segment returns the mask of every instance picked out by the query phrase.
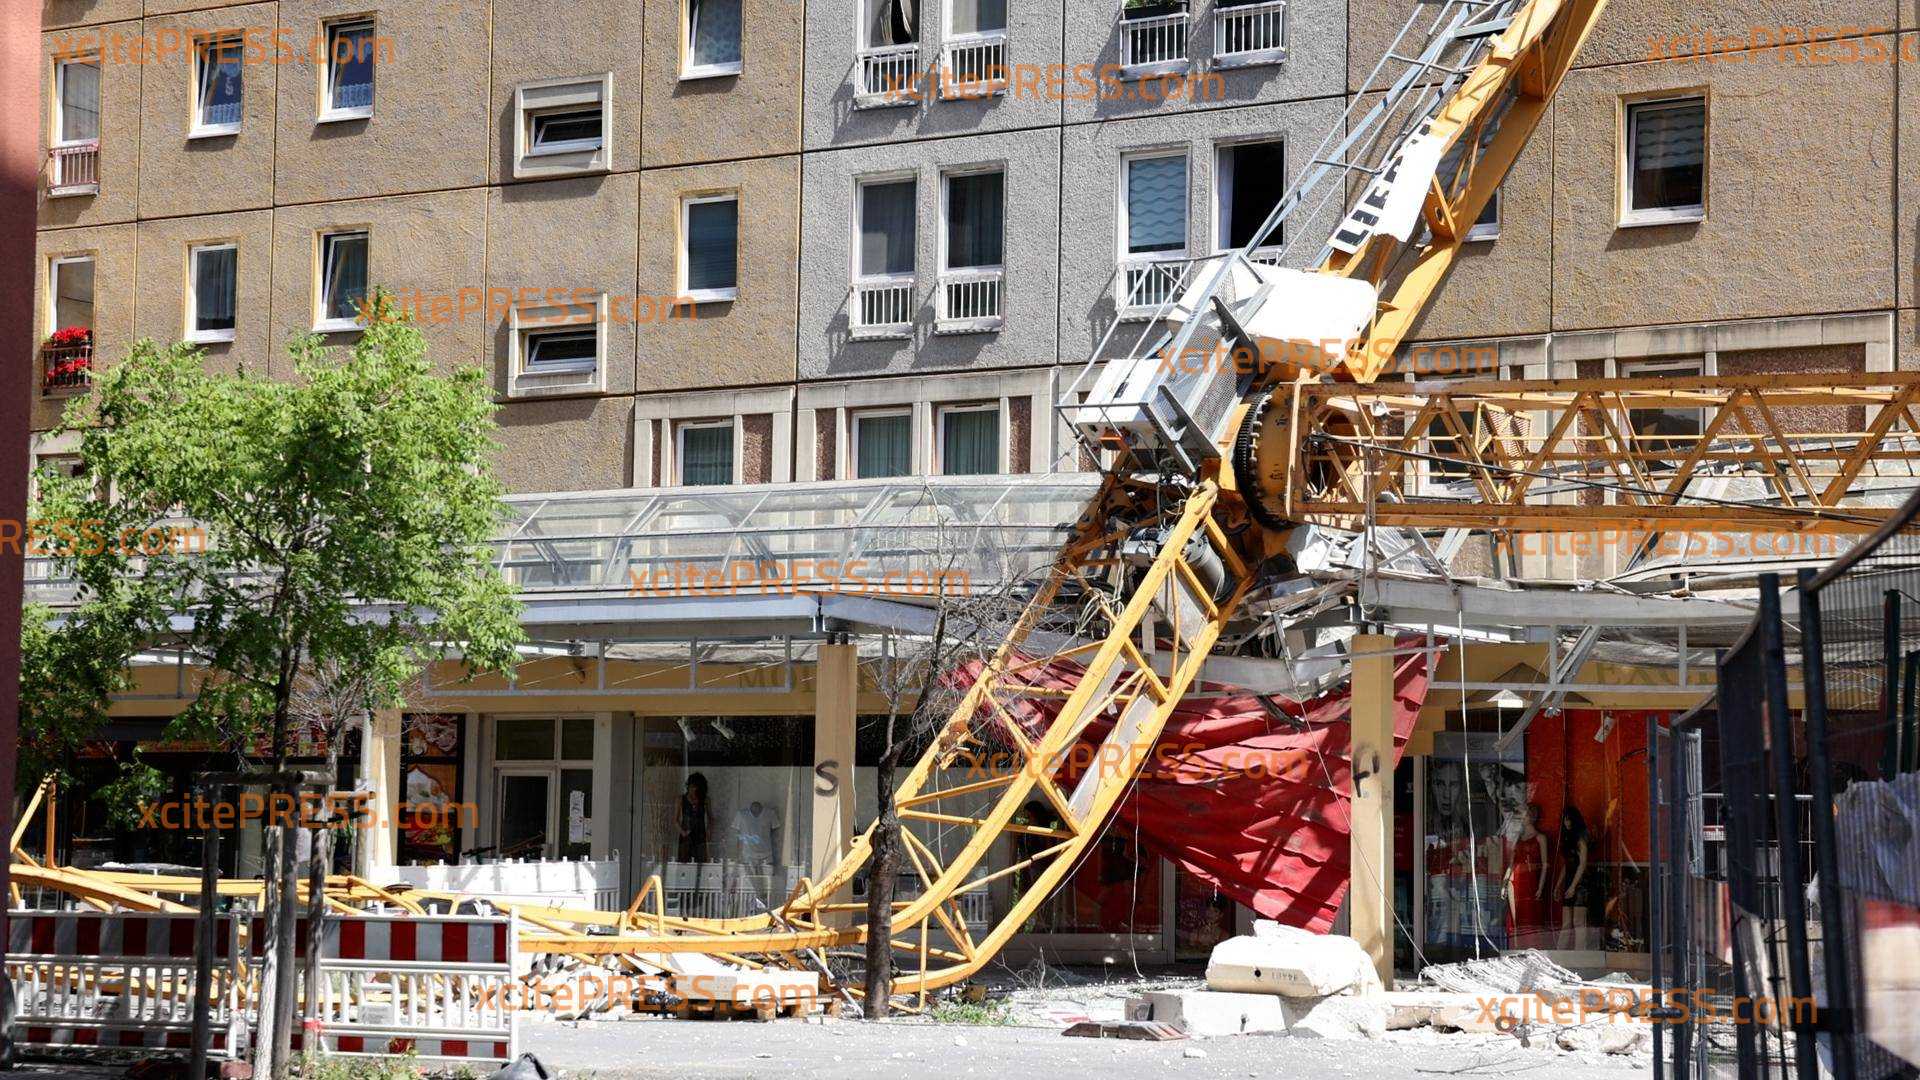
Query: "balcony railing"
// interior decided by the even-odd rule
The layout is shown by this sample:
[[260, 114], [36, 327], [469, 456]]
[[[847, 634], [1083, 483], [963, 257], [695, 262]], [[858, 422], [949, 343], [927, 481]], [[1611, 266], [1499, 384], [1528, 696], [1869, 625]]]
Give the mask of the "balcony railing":
[[939, 308], [936, 332], [951, 333], [998, 329], [1004, 321], [1003, 296], [1003, 271], [999, 269], [950, 270], [941, 274], [939, 288]]
[[95, 194], [99, 191], [99, 142], [95, 139], [54, 146], [49, 149], [50, 183], [49, 194], [53, 196], [88, 195]]
[[1142, 18], [1123, 19], [1120, 24], [1121, 64], [1130, 72], [1164, 71], [1184, 68], [1187, 64], [1189, 17], [1185, 11], [1172, 14]]
[[1141, 318], [1150, 316], [1179, 292], [1190, 262], [1185, 256], [1161, 257], [1135, 256], [1123, 260], [1116, 281], [1119, 292], [1117, 307], [1122, 317]]
[[987, 96], [1005, 92], [1007, 85], [1006, 36], [1003, 32], [946, 41], [941, 75], [943, 95], [950, 98]]
[[913, 278], [909, 276], [877, 280], [857, 281], [851, 287], [851, 307], [854, 336], [858, 338], [900, 337], [911, 334]]
[[44, 345], [41, 350], [43, 371], [43, 394], [56, 395], [85, 391], [90, 385], [93, 348], [90, 344], [64, 346]]
[[862, 105], [911, 104], [920, 92], [917, 82], [918, 44], [907, 44], [862, 49], [858, 55], [856, 73], [856, 95]]
[[1214, 61], [1231, 65], [1270, 62], [1283, 59], [1285, 51], [1284, 28], [1285, 0], [1267, 0], [1267, 2], [1215, 7]]

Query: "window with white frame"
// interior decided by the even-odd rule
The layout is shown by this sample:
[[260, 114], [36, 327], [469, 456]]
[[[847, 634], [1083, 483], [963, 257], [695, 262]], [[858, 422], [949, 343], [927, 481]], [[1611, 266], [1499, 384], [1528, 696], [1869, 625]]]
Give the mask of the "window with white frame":
[[[1455, 198], [1464, 191], [1466, 186], [1460, 174], [1465, 159], [1465, 152], [1470, 143], [1463, 139], [1455, 143], [1440, 160], [1436, 170], [1436, 179]], [[1497, 187], [1463, 238], [1469, 242], [1495, 240], [1499, 234], [1500, 193]], [[1491, 124], [1483, 129], [1480, 141], [1480, 152], [1484, 153], [1486, 145], [1491, 142], [1495, 130]]]
[[856, 64], [856, 95], [888, 104], [910, 104], [918, 90], [916, 84], [921, 13], [919, 0], [861, 0], [860, 48]]
[[984, 330], [999, 326], [1003, 318], [1002, 293], [1005, 205], [1005, 175], [999, 168], [943, 174], [943, 206], [940, 244], [941, 254], [940, 320], [948, 330]]
[[363, 230], [322, 233], [319, 237], [318, 250], [319, 279], [316, 294], [315, 331], [334, 332], [359, 329], [361, 312], [367, 298], [369, 275], [369, 234]]
[[950, 15], [949, 33], [953, 36], [970, 36], [1004, 34], [1007, 28], [1008, 0], [955, 0], [949, 5]]
[[[1220, 144], [1216, 154], [1216, 251], [1236, 251], [1252, 243], [1262, 225], [1284, 197], [1287, 185], [1284, 164], [1284, 143], [1278, 139]], [[1283, 223], [1263, 238], [1253, 257], [1265, 261], [1275, 258], [1285, 240]]]
[[1007, 80], [1006, 48], [1007, 30], [1007, 0], [954, 0], [947, 5], [948, 23], [944, 46], [943, 78], [948, 96], [961, 97], [1004, 91]]
[[588, 78], [544, 80], [515, 88], [515, 178], [524, 178], [606, 170], [609, 166], [611, 74]]
[[861, 410], [850, 414], [850, 432], [854, 478], [861, 479], [906, 476], [912, 472], [912, 417], [910, 408]]
[[49, 325], [52, 330], [80, 327], [92, 330], [94, 323], [94, 301], [95, 259], [90, 255], [54, 257], [49, 263]]
[[186, 340], [194, 343], [227, 342], [234, 340], [237, 296], [237, 246], [229, 241], [192, 246], [188, 254], [189, 263]]
[[909, 176], [860, 180], [856, 185], [853, 319], [855, 328], [869, 333], [882, 331], [907, 332], [912, 322], [912, 299], [917, 257], [917, 179]]
[[1464, 238], [1469, 242], [1490, 241], [1498, 238], [1500, 230], [1501, 190], [1496, 188]]
[[321, 121], [348, 120], [369, 117], [373, 113], [377, 40], [373, 18], [338, 21], [326, 25]]
[[1180, 261], [1187, 256], [1188, 200], [1188, 157], [1184, 151], [1139, 153], [1123, 157], [1120, 226], [1120, 305], [1127, 310], [1151, 310], [1163, 304], [1176, 290], [1181, 277]]
[[58, 65], [56, 91], [58, 100], [55, 112], [56, 124], [53, 134], [55, 146], [98, 140], [100, 128], [100, 66], [98, 58], [64, 60]]
[[1707, 138], [1707, 105], [1703, 95], [1627, 103], [1626, 110], [1624, 168], [1621, 225], [1638, 225], [1699, 221], [1705, 217]]
[[681, 77], [686, 79], [736, 75], [742, 71], [742, 0], [684, 0], [685, 39]]
[[735, 425], [732, 419], [687, 421], [679, 424], [676, 432], [677, 442], [678, 483], [683, 486], [729, 485], [735, 483]]
[[216, 36], [197, 39], [194, 46], [195, 79], [193, 85], [193, 116], [188, 138], [200, 138], [230, 135], [241, 130], [243, 101], [243, 40], [236, 36]]
[[974, 475], [997, 474], [1001, 472], [1000, 410], [997, 403], [943, 406], [937, 410], [937, 470], [944, 475]]
[[515, 306], [509, 314], [511, 394], [515, 397], [603, 391], [608, 342], [607, 298], [604, 293], [587, 294], [576, 290], [572, 303], [540, 306]]
[[684, 197], [681, 206], [682, 247], [679, 272], [679, 294], [696, 302], [732, 301], [738, 297], [738, 241], [739, 205], [736, 193]]

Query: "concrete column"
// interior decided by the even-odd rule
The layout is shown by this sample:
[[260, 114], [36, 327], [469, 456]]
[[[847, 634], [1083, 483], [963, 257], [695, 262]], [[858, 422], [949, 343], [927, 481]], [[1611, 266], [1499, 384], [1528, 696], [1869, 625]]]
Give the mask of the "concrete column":
[[400, 802], [404, 792], [404, 779], [400, 771], [401, 746], [401, 710], [391, 709], [374, 711], [362, 754], [362, 770], [373, 792], [375, 808], [374, 825], [363, 838], [359, 870], [376, 876], [397, 864], [397, 823]]
[[817, 880], [837, 863], [856, 834], [854, 771], [857, 719], [858, 665], [855, 645], [823, 645], [819, 647], [815, 686], [814, 762], [810, 877]]
[[1351, 720], [1350, 754], [1353, 796], [1351, 803], [1349, 932], [1372, 958], [1384, 986], [1393, 988], [1394, 948], [1392, 872], [1393, 862], [1393, 783], [1394, 641], [1390, 636], [1357, 635], [1352, 639]]

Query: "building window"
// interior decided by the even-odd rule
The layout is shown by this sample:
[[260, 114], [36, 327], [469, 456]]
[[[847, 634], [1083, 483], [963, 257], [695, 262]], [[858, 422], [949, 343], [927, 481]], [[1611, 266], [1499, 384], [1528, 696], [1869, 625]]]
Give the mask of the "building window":
[[319, 256], [320, 277], [315, 328], [317, 332], [349, 331], [360, 328], [359, 318], [367, 297], [369, 252], [369, 234], [363, 230], [321, 234]]
[[742, 0], [685, 0], [686, 44], [681, 78], [686, 79], [736, 75], [742, 71]]
[[611, 74], [591, 78], [550, 80], [519, 86], [515, 93], [515, 179], [608, 170], [609, 166]]
[[980, 475], [1001, 473], [1000, 409], [996, 403], [943, 407], [938, 412], [939, 473], [950, 475]]
[[197, 138], [231, 135], [241, 130], [243, 95], [243, 41], [237, 37], [215, 37], [196, 40], [193, 120], [188, 137]]
[[1498, 238], [1500, 230], [1501, 191], [1496, 188], [1472, 226], [1468, 230], [1464, 240], [1471, 242], [1490, 241]]
[[855, 479], [907, 476], [912, 472], [912, 419], [910, 409], [862, 410], [853, 414], [850, 425]]
[[[1705, 428], [1705, 410], [1700, 407], [1669, 407], [1665, 408], [1635, 408], [1627, 410], [1627, 426], [1634, 438], [1634, 449], [1639, 452], [1668, 453], [1682, 459], [1691, 452]], [[1701, 359], [1623, 362], [1619, 371], [1623, 378], [1694, 378], [1705, 373]], [[1642, 468], [1662, 467], [1663, 463], [1643, 460]]]
[[598, 351], [598, 335], [593, 329], [568, 329], [529, 330], [526, 339], [525, 365], [528, 371], [534, 373], [591, 371], [596, 364]]
[[1186, 153], [1133, 155], [1122, 159], [1122, 188], [1120, 223], [1120, 305], [1123, 310], [1148, 311], [1159, 308], [1178, 288], [1186, 255], [1188, 186]]
[[[1227, 252], [1242, 250], [1254, 242], [1261, 227], [1281, 202], [1287, 189], [1282, 141], [1258, 141], [1219, 146], [1217, 153], [1217, 175], [1216, 250]], [[1284, 223], [1265, 236], [1252, 254], [1256, 261], [1269, 262], [1276, 260], [1284, 239]]]
[[862, 8], [860, 51], [856, 61], [856, 94], [864, 104], [912, 104], [919, 90], [916, 84], [920, 17], [918, 0], [861, 0]]
[[727, 485], [735, 483], [735, 426], [733, 420], [683, 422], [678, 428], [679, 483], [684, 486]]
[[97, 194], [99, 186], [100, 66], [97, 58], [62, 61], [56, 67], [54, 125], [50, 150], [50, 195], [60, 196]]
[[323, 122], [364, 118], [372, 115], [374, 98], [375, 24], [372, 19], [357, 19], [327, 25], [325, 34], [327, 51], [324, 60], [324, 102], [319, 120]]
[[680, 270], [680, 295], [696, 302], [732, 301], [738, 297], [737, 261], [738, 253], [738, 198], [733, 193], [689, 198], [682, 201], [682, 225], [683, 249]]
[[189, 252], [188, 317], [186, 340], [197, 343], [234, 341], [237, 291], [237, 247], [230, 242], [192, 247]]
[[949, 20], [945, 42], [942, 78], [945, 95], [951, 97], [979, 96], [1004, 92], [1007, 84], [1006, 44], [1007, 34], [1007, 0], [956, 0], [948, 6]]
[[578, 859], [590, 856], [593, 824], [594, 721], [590, 718], [503, 718], [495, 720], [494, 756], [495, 788], [494, 823], [495, 857], [531, 859], [544, 858]]
[[49, 265], [50, 324], [52, 331], [75, 327], [91, 330], [94, 324], [94, 296], [95, 262], [92, 255], [54, 258]]
[[1004, 223], [1004, 173], [998, 170], [946, 174], [943, 178], [944, 196], [940, 246], [942, 250], [939, 323], [942, 331], [991, 330], [1003, 322], [1002, 294]]
[[603, 390], [608, 341], [607, 299], [604, 293], [593, 294], [590, 302], [583, 292], [576, 292], [572, 303], [543, 306], [515, 306], [509, 314], [509, 350], [510, 394], [515, 397], [548, 394], [598, 393]]
[[1227, 67], [1279, 62], [1286, 57], [1285, 21], [1287, 0], [1218, 0], [1214, 12], [1214, 60], [1217, 67]]
[[1621, 225], [1637, 225], [1700, 221], [1705, 217], [1706, 103], [1704, 96], [1678, 99], [1632, 103], [1627, 106], [1625, 187]]
[[852, 310], [854, 329], [861, 337], [903, 336], [910, 331], [917, 248], [917, 180], [909, 178], [862, 181], [857, 185], [855, 214], [857, 237]]

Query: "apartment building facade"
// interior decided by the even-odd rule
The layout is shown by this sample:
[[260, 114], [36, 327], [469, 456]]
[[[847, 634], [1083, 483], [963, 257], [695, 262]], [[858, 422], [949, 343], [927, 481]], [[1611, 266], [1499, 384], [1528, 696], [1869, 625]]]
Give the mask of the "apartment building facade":
[[[197, 342], [213, 367], [286, 377], [285, 340], [312, 331], [346, 344], [365, 290], [384, 286], [417, 310], [435, 362], [488, 369], [501, 407], [500, 473], [513, 492], [560, 495], [1082, 470], [1052, 406], [1092, 350], [1141, 336], [1169, 268], [1244, 244], [1349, 105], [1379, 91], [1367, 77], [1414, 0], [810, 0], [572, 0], [562, 12], [530, 0], [269, 0], [46, 0], [44, 19], [46, 175], [38, 244], [36, 428], [47, 432], [88, 371], [143, 337]], [[1508, 377], [1888, 369], [1920, 363], [1916, 70], [1920, 17], [1905, 0], [1823, 0], [1794, 9], [1799, 33], [1830, 26], [1853, 59], [1767, 49], [1747, 4], [1617, 0], [1402, 356], [1407, 372]], [[726, 833], [742, 812], [777, 809], [783, 830], [750, 813], [742, 834], [815, 871], [869, 806], [872, 750], [850, 723], [825, 723], [816, 687], [852, 680], [855, 713], [881, 707], [857, 670], [828, 673], [818, 658], [778, 705], [739, 694], [469, 698], [391, 719], [389, 773], [481, 800], [481, 821], [424, 857], [541, 833], [545, 852], [697, 864], [673, 833], [689, 777], [699, 773]], [[1203, 948], [1245, 917], [1168, 863], [1126, 847], [1078, 878], [1048, 940], [1096, 949], [1121, 940], [1173, 955]], [[1460, 778], [1423, 760], [1406, 768], [1409, 837], [1432, 834], [1431, 790]], [[1339, 207], [1286, 222], [1288, 234], [1326, 236]], [[1433, 909], [1410, 863], [1405, 910]], [[629, 823], [569, 829], [598, 805]], [[66, 460], [69, 442], [39, 437], [36, 457]]]

